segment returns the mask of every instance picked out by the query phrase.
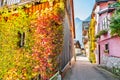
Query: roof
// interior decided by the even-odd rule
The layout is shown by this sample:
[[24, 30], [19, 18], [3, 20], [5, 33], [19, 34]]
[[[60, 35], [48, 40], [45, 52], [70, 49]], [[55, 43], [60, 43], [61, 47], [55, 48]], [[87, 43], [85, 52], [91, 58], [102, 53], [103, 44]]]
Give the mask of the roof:
[[14, 4], [15, 5], [21, 5], [33, 2], [42, 2], [38, 0], [2, 0], [1, 2], [0, 0], [0, 5], [1, 7], [5, 5], [9, 6]]
[[118, 1], [116, 0], [96, 0], [96, 3], [104, 2], [113, 1]]
[[96, 2], [105, 2], [109, 0], [107, 0], [96, 0]]

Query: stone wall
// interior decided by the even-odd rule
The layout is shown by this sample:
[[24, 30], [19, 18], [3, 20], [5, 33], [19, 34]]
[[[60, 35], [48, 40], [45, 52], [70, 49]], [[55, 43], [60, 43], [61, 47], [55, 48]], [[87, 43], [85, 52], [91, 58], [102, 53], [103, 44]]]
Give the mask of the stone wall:
[[103, 56], [102, 58], [101, 65], [105, 66], [109, 68], [111, 68], [115, 67], [116, 68], [120, 68], [120, 58], [109, 56]]
[[120, 58], [111, 56], [103, 56], [102, 58], [101, 65], [102, 67], [116, 75], [119, 79], [120, 77]]

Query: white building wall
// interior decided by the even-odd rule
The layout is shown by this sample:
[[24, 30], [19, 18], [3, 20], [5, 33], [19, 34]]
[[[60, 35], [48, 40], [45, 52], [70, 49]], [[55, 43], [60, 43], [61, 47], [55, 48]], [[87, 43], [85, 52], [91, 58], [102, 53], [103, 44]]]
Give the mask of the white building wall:
[[75, 54], [80, 54], [81, 53], [81, 49], [79, 48], [75, 48]]
[[95, 17], [96, 21], [95, 30], [95, 34], [97, 34], [99, 30], [98, 31], [99, 22], [98, 24], [99, 18], [99, 14], [98, 13], [100, 9], [99, 5], [98, 4], [95, 10]]
[[[99, 20], [99, 14], [98, 13], [100, 9], [99, 5], [97, 5], [95, 9], [95, 18], [96, 22], [95, 29], [95, 35], [97, 35], [99, 31], [99, 27], [98, 29], [99, 23], [98, 24]], [[96, 53], [95, 57], [96, 55], [96, 62], [98, 65], [99, 61], [99, 53], [98, 44], [96, 44], [95, 55]]]

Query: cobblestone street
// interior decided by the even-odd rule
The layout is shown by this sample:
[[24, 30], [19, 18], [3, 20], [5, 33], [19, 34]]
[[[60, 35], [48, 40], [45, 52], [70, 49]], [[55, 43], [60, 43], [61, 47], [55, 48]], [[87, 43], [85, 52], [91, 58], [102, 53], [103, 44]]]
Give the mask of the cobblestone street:
[[119, 79], [115, 79], [112, 74], [102, 69], [98, 68], [95, 64], [91, 64], [86, 57], [77, 57], [77, 60], [75, 64], [66, 74], [66, 75], [63, 80], [117, 80]]

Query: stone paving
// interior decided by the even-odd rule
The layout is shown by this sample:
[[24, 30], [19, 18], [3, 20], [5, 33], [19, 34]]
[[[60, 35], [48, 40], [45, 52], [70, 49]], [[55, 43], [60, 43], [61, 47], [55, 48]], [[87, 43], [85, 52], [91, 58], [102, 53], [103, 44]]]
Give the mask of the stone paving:
[[68, 71], [65, 76], [63, 80], [118, 80], [120, 79], [116, 79], [114, 76], [113, 78], [113, 75], [106, 71], [98, 68], [95, 64], [91, 64], [86, 57], [79, 57], [81, 56], [77, 57], [77, 60], [74, 66], [70, 69]]

